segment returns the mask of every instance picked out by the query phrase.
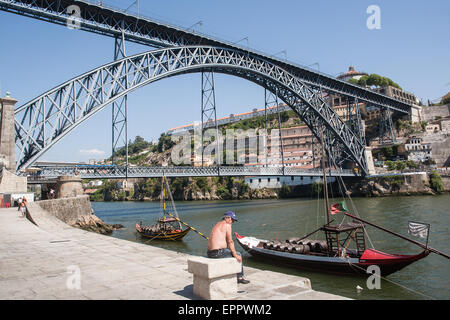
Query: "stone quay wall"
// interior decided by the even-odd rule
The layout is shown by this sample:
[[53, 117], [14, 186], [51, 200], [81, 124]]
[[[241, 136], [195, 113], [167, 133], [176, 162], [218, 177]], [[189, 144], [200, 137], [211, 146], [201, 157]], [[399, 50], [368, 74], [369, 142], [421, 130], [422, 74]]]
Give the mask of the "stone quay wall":
[[56, 217], [62, 221], [70, 225], [74, 225], [80, 220], [87, 216], [92, 216], [93, 210], [88, 196], [79, 196], [77, 197], [56, 199], [48, 200], [44, 200], [36, 202], [41, 208], [45, 210], [52, 215]]

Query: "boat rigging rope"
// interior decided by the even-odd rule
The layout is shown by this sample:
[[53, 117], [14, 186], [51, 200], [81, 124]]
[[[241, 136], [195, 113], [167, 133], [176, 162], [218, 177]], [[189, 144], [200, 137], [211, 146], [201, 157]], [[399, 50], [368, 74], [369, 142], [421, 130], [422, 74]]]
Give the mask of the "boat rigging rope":
[[167, 214], [178, 221], [178, 222], [183, 224], [192, 230], [197, 233], [201, 236], [207, 240], [209, 240], [209, 238], [197, 230], [193, 227], [182, 221], [178, 218], [173, 216], [173, 215], [168, 212], [167, 213]]
[[[316, 228], [319, 228], [319, 223], [320, 207], [320, 202], [319, 200], [320, 196], [320, 192], [318, 192], [317, 195], [317, 206], [316, 219], [317, 221]], [[306, 229], [305, 232], [306, 234]]]
[[180, 229], [182, 229], [180, 222], [178, 213], [176, 209], [176, 205], [175, 207], [173, 197], [172, 195], [169, 184], [168, 184], [167, 180], [165, 180], [170, 198], [173, 210], [174, 210], [176, 217], [177, 219], [178, 217], [178, 221]]
[[[378, 277], [393, 284], [403, 288], [414, 293], [428, 298], [432, 300], [436, 300], [436, 299], [432, 297], [420, 292], [413, 289], [407, 287], [401, 284], [387, 278], [380, 275], [375, 274], [371, 274]], [[367, 270], [355, 264], [351, 263], [349, 259], [346, 259], [350, 266], [353, 267], [357, 268], [365, 272], [366, 274]]]
[[[341, 193], [344, 195], [344, 199], [345, 199], [345, 195], [347, 196], [349, 200], [352, 207], [352, 209], [356, 215], [356, 216], [360, 217], [360, 216], [356, 207], [343, 181], [342, 176], [343, 175], [338, 175], [338, 184], [340, 188]], [[364, 223], [362, 228], [367, 237], [372, 248], [375, 248], [371, 239], [364, 225]], [[341, 171], [342, 173], [342, 168], [338, 167], [333, 158], [333, 162], [336, 169]], [[345, 216], [344, 216], [341, 222], [341, 226], [344, 221], [345, 217]], [[344, 192], [342, 192], [341, 185], [344, 190]]]

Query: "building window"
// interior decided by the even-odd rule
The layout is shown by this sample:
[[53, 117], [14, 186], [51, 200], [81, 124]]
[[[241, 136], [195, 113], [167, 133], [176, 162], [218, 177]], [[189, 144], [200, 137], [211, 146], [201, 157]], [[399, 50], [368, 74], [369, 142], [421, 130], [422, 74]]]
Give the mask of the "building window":
[[291, 176], [291, 181], [294, 181], [294, 176]]
[[277, 179], [277, 182], [281, 181], [280, 180], [279, 176]]

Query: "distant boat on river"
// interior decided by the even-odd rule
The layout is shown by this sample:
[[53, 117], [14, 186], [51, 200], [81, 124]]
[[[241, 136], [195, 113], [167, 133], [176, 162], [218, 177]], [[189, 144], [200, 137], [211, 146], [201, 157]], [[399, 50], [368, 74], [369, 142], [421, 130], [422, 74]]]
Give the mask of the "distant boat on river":
[[[136, 230], [142, 237], [151, 239], [162, 240], [168, 240], [172, 241], [177, 240], [181, 240], [193, 227], [188, 227], [183, 230], [182, 223], [179, 218], [170, 190], [170, 188], [164, 176], [162, 178], [162, 184], [161, 201], [162, 209], [160, 217], [155, 224], [151, 225], [143, 226], [142, 223], [138, 224], [136, 222]], [[170, 198], [170, 209], [166, 207], [166, 194], [168, 194]]]

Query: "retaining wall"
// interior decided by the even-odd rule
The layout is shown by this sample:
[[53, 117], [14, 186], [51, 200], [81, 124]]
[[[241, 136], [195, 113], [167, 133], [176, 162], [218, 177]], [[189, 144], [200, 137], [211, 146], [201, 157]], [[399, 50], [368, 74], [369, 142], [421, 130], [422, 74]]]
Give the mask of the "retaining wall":
[[36, 204], [49, 213], [64, 222], [70, 225], [74, 225], [80, 218], [84, 216], [88, 216], [92, 215], [93, 211], [89, 198], [89, 196], [79, 196], [77, 197], [67, 198], [47, 200], [38, 201]]

